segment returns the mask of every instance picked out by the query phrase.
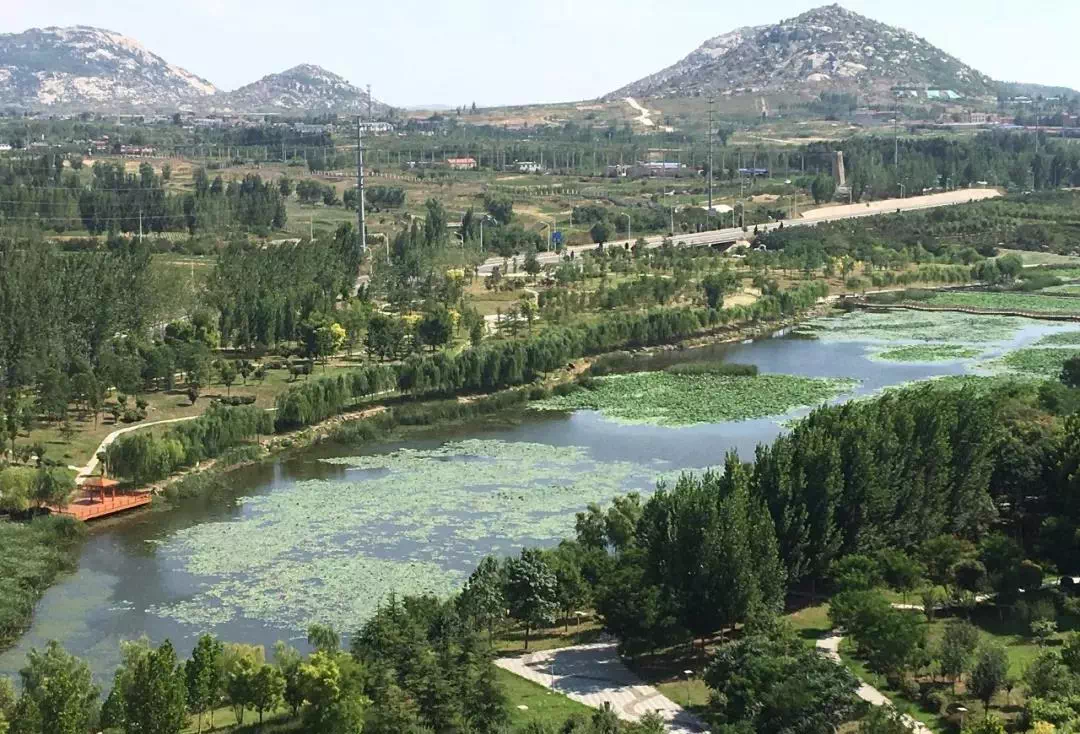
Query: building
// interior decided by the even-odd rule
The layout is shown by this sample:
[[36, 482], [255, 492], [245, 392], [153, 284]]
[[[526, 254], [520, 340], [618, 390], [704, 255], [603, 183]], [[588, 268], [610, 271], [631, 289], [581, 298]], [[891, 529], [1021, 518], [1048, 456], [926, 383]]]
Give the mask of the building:
[[464, 157], [462, 158], [450, 158], [446, 159], [446, 162], [449, 167], [454, 170], [475, 170], [477, 167], [477, 163], [475, 159], [471, 157]]
[[519, 173], [537, 173], [542, 171], [544, 167], [540, 164], [532, 161], [520, 161], [515, 164]]
[[361, 122], [360, 127], [365, 133], [378, 134], [384, 134], [393, 132], [395, 128], [391, 123], [385, 122]]
[[652, 177], [683, 177], [697, 175], [695, 171], [678, 162], [664, 161], [639, 161], [629, 170], [629, 175], [635, 178]]
[[10, 144], [4, 143], [0, 143], [0, 152], [7, 152], [12, 150], [12, 146]]

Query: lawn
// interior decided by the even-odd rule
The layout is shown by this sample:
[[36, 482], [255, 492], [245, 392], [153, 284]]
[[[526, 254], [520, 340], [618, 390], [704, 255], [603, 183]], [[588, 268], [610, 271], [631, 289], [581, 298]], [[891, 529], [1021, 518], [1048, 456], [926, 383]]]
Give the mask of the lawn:
[[497, 667], [496, 675], [498, 682], [502, 685], [510, 704], [511, 726], [514, 731], [520, 731], [534, 721], [552, 730], [558, 730], [571, 716], [580, 715], [590, 718], [595, 710], [558, 693]]
[[[38, 420], [30, 434], [20, 433], [16, 443], [23, 445], [40, 441], [44, 444], [49, 457], [70, 465], [82, 466], [91, 458], [103, 439], [113, 431], [127, 426], [199, 415], [210, 405], [212, 398], [227, 395], [255, 395], [257, 407], [272, 408], [276, 397], [291, 384], [288, 370], [268, 370], [265, 380], [260, 383], [250, 379], [246, 386], [240, 378], [228, 391], [221, 383], [204, 388], [194, 407], [183, 389], [154, 391], [139, 395], [148, 402], [146, 420], [130, 424], [121, 423], [115, 424], [107, 413], [100, 414], [95, 424], [93, 416], [72, 412], [70, 424], [74, 431], [70, 438], [64, 438], [60, 426]], [[347, 368], [352, 365], [342, 362], [327, 366], [317, 365], [313, 374], [318, 377], [324, 372]], [[116, 396], [114, 391], [106, 401], [111, 404]], [[134, 396], [128, 400], [129, 407], [134, 407]]]
[[562, 626], [541, 630], [533, 630], [529, 637], [528, 651], [524, 647], [524, 629], [514, 628], [499, 632], [494, 639], [493, 648], [501, 654], [523, 654], [530, 652], [548, 650], [596, 642], [602, 631], [600, 623], [594, 619], [590, 618], [578, 624], [570, 624], [569, 628]]

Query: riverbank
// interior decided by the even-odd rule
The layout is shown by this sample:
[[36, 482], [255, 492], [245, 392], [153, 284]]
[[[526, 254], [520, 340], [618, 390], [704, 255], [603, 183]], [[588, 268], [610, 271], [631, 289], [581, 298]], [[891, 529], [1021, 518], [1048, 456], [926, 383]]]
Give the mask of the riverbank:
[[[266, 462], [321, 442], [330, 440], [356, 445], [371, 444], [405, 436], [414, 430], [446, 427], [523, 407], [532, 399], [544, 397], [573, 383], [601, 354], [576, 359], [542, 375], [536, 382], [495, 392], [439, 399], [421, 399], [398, 396], [390, 398], [384, 394], [313, 425], [239, 444], [176, 475], [149, 485], [159, 499], [153, 505], [152, 512], [168, 512], [187, 501], [229, 491], [234, 483], [230, 478], [233, 472], [244, 467]], [[818, 304], [799, 315], [738, 325], [714, 325], [676, 343], [637, 348], [638, 352], [662, 353], [709, 344], [736, 343], [788, 328], [802, 318], [820, 315], [829, 309], [826, 304]], [[16, 623], [9, 625], [10, 633], [0, 644], [0, 649], [7, 649], [31, 623], [36, 604], [42, 595], [63, 573], [78, 567], [79, 550], [74, 547], [68, 563], [40, 583], [29, 602], [21, 605]]]

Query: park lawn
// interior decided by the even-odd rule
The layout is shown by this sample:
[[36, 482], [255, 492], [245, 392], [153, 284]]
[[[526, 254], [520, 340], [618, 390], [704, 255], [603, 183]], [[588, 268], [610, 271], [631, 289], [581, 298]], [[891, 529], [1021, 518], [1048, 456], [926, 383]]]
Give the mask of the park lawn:
[[833, 628], [829, 616], [829, 603], [824, 603], [814, 606], [809, 606], [786, 615], [786, 619], [799, 634], [813, 646], [814, 641], [824, 636]]
[[[695, 644], [692, 648], [682, 645], [658, 650], [631, 658], [623, 658], [626, 665], [644, 681], [650, 684], [675, 703], [699, 714], [703, 713], [709, 701], [710, 691], [703, 678], [708, 662], [709, 647], [704, 651]], [[688, 670], [692, 672], [688, 675], [684, 672]]]
[[497, 632], [493, 642], [493, 650], [503, 654], [520, 654], [555, 649], [596, 642], [602, 631], [601, 624], [595, 619], [591, 618], [579, 624], [570, 624], [569, 629], [563, 626], [531, 631], [529, 638], [528, 650], [525, 650], [524, 641], [524, 628], [515, 627]]
[[[232, 707], [226, 706], [214, 710], [214, 732], [230, 732], [230, 734], [242, 734], [258, 732], [262, 734], [276, 734], [286, 732], [298, 732], [302, 730], [302, 722], [299, 717], [293, 719], [285, 708], [272, 714], [268, 712], [264, 715], [264, 723], [260, 728], [257, 712], [249, 710], [245, 713], [243, 726], [239, 726]], [[181, 734], [197, 734], [200, 730], [194, 717], [190, 717], [187, 726], [181, 730]], [[201, 732], [210, 732], [208, 715], [203, 720]]]
[[[75, 430], [70, 439], [65, 439], [58, 425], [39, 421], [29, 435], [20, 433], [16, 444], [43, 442], [49, 457], [55, 459], [62, 456], [62, 463], [81, 466], [89, 460], [107, 435], [118, 429], [152, 422], [200, 415], [207, 409], [214, 397], [230, 395], [255, 395], [257, 407], [273, 408], [276, 396], [291, 385], [289, 372], [285, 369], [270, 370], [262, 384], [251, 379], [246, 386], [239, 377], [229, 390], [219, 383], [203, 389], [194, 407], [180, 385], [176, 389], [150, 392], [139, 395], [148, 402], [146, 419], [138, 423], [126, 424], [122, 422], [114, 424], [107, 412], [100, 414], [95, 425], [93, 416], [87, 416], [71, 411], [71, 425]], [[318, 364], [314, 367], [313, 377], [354, 366], [343, 361], [326, 365]], [[132, 395], [128, 402], [129, 407], [134, 407], [135, 399]], [[111, 393], [107, 402], [115, 402], [115, 393]], [[303, 381], [305, 377], [298, 377], [297, 382]]]
[[593, 709], [560, 693], [551, 691], [543, 686], [525, 679], [501, 668], [496, 668], [496, 679], [502, 686], [509, 703], [511, 729], [519, 732], [534, 721], [556, 731], [573, 715], [592, 716]]

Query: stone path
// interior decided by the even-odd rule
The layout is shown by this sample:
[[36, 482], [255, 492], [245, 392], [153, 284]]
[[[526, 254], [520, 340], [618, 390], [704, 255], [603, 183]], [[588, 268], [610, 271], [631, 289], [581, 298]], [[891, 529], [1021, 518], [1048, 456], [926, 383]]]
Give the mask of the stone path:
[[498, 666], [522, 677], [563, 694], [576, 701], [598, 709], [605, 703], [609, 703], [621, 720], [636, 721], [650, 711], [658, 712], [668, 723], [667, 731], [677, 734], [688, 734], [708, 731], [703, 723], [683, 708], [640, 679], [626, 667], [618, 656], [616, 643], [596, 643], [533, 653], [520, 657], [499, 658], [495, 661]]

